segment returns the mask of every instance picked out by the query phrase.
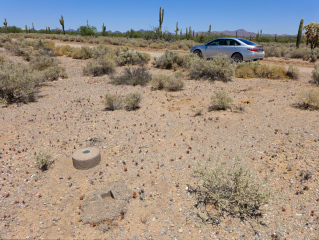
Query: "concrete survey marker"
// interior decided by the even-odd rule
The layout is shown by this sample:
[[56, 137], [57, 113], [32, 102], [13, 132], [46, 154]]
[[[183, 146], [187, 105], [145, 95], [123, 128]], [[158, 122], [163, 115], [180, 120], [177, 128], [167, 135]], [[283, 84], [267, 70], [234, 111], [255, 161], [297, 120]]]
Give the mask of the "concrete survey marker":
[[101, 159], [101, 154], [99, 149], [94, 147], [88, 147], [86, 148], [80, 149], [74, 152], [74, 153], [72, 156], [73, 166], [77, 169], [88, 169], [92, 168], [96, 166], [100, 163]]
[[132, 193], [127, 187], [124, 183], [124, 181], [120, 181], [118, 182], [113, 182], [103, 189], [97, 191], [87, 196], [85, 196], [81, 208], [83, 212], [81, 215], [81, 219], [83, 223], [98, 224], [118, 219], [119, 217], [127, 212], [127, 205], [132, 195]]

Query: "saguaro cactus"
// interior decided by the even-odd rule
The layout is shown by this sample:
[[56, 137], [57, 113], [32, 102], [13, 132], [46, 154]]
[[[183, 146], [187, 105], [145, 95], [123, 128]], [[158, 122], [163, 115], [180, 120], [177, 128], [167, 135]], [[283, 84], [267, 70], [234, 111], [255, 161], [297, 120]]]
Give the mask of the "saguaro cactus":
[[59, 19], [60, 23], [62, 27], [63, 33], [65, 35], [64, 20], [62, 15], [61, 14], [61, 19]]
[[34, 28], [34, 24], [32, 22], [32, 31], [36, 30]]
[[4, 19], [4, 23], [3, 23], [5, 27], [6, 32], [7, 30], [7, 22], [5, 17]]
[[236, 31], [236, 39], [238, 36], [238, 31]]
[[176, 22], [176, 30], [174, 30], [176, 37], [176, 39], [178, 35], [178, 31], [180, 30], [178, 27], [178, 22]]
[[50, 27], [48, 27], [48, 31], [50, 34]]
[[164, 14], [164, 9], [162, 10], [160, 6], [159, 13], [159, 34], [161, 38], [162, 36], [162, 26]]
[[103, 22], [102, 31], [103, 37], [105, 35], [106, 27]]
[[191, 39], [192, 38], [192, 34], [191, 25], [189, 28], [188, 34], [189, 32], [189, 36], [188, 39]]
[[186, 34], [185, 35], [187, 40], [188, 38], [188, 28], [186, 28]]
[[302, 35], [302, 31], [303, 27], [304, 19], [302, 18], [299, 25], [298, 34], [297, 36], [296, 47], [299, 48], [301, 40]]
[[87, 18], [87, 29], [89, 27], [88, 20]]
[[208, 34], [210, 37], [211, 33], [211, 25], [209, 27]]
[[26, 33], [28, 33], [28, 29], [27, 25], [25, 25], [25, 29]]

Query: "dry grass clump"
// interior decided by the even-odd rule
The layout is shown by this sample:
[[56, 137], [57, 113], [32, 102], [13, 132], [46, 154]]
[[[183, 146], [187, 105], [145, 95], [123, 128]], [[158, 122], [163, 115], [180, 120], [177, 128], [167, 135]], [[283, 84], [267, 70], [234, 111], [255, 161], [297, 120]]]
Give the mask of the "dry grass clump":
[[87, 59], [92, 58], [93, 54], [93, 50], [90, 48], [86, 46], [82, 46], [81, 48], [76, 48], [72, 53], [72, 58], [75, 59]]
[[299, 107], [304, 109], [317, 110], [319, 109], [319, 90], [318, 88], [314, 88], [312, 89], [306, 90], [299, 93], [298, 95], [298, 99], [299, 101], [297, 105]]
[[72, 49], [70, 45], [66, 45], [62, 46], [59, 46], [55, 47], [55, 53], [59, 56], [64, 56], [62, 55], [71, 56], [72, 52]]
[[6, 42], [10, 43], [12, 40], [10, 39], [12, 38], [5, 34], [0, 34], [0, 47], [4, 47], [5, 43], [8, 43]]
[[141, 101], [141, 94], [137, 92], [133, 93], [126, 94], [124, 100], [124, 105], [125, 109], [129, 111], [138, 109], [139, 108], [139, 104]]
[[37, 151], [35, 157], [35, 162], [38, 168], [42, 170], [43, 171], [47, 170], [50, 165], [52, 164], [50, 152], [46, 150], [39, 150], [41, 151]]
[[87, 63], [87, 64], [83, 69], [83, 74], [85, 75], [100, 76], [106, 74], [111, 74], [115, 72], [115, 69], [116, 65], [113, 59], [112, 59], [106, 55], [104, 56], [102, 56], [96, 59], [94, 59]]
[[35, 100], [35, 88], [37, 83], [34, 76], [31, 71], [29, 67], [23, 64], [8, 61], [0, 65], [0, 98], [1, 102], [7, 104], [23, 102], [24, 103]]
[[5, 57], [4, 56], [0, 56], [0, 64], [3, 64], [5, 61]]
[[56, 66], [51, 66], [43, 71], [44, 76], [44, 80], [47, 81], [51, 81], [58, 80], [60, 78], [65, 79], [63, 78], [68, 78], [68, 76], [64, 67]]
[[319, 85], [319, 67], [317, 64], [316, 66], [315, 64], [314, 69], [312, 72], [312, 78], [315, 84]]
[[[195, 167], [194, 174], [195, 176], [200, 178], [203, 184], [197, 189], [194, 192], [198, 193], [198, 205], [204, 205], [204, 207], [214, 206], [219, 212], [219, 217], [224, 216], [225, 213], [234, 217], [247, 218], [255, 218], [261, 215], [260, 207], [267, 202], [270, 195], [269, 191], [267, 191], [265, 182], [255, 177], [253, 173], [238, 159], [231, 161], [224, 161], [222, 162], [218, 161], [215, 163], [208, 162], [203, 166], [199, 165]], [[211, 213], [206, 212], [211, 216]]]
[[112, 111], [123, 108], [122, 107], [122, 98], [119, 96], [115, 94], [113, 94], [107, 93], [104, 97], [103, 102], [105, 105], [106, 110], [110, 110]]
[[152, 75], [152, 79], [150, 83], [152, 87], [152, 89], [157, 90], [167, 89], [169, 91], [177, 91], [183, 89], [184, 85], [185, 85], [180, 74], [176, 74], [173, 76], [171, 76], [163, 74], [155, 74], [157, 75]]
[[293, 79], [298, 79], [299, 77], [299, 73], [298, 69], [292, 66], [289, 66], [288, 71], [284, 66], [280, 65], [268, 64], [261, 64], [258, 62], [243, 62], [236, 65], [236, 77], [241, 78], [250, 78], [257, 77], [271, 79], [282, 79], [286, 77]]
[[232, 99], [228, 96], [226, 92], [222, 90], [216, 90], [212, 96], [211, 99], [210, 106], [208, 107], [210, 111], [215, 110], [225, 110], [229, 108], [230, 108], [230, 104], [232, 101]]
[[256, 76], [261, 78], [274, 79], [282, 79], [286, 76], [286, 72], [287, 72], [284, 66], [280, 65], [268, 64], [262, 64], [256, 69], [255, 74]]
[[137, 52], [127, 51], [123, 51], [125, 52], [121, 52], [116, 56], [114, 58], [116, 62], [119, 66], [129, 65], [133, 65], [144, 64], [148, 63], [150, 59], [150, 55], [147, 53]]
[[190, 77], [194, 79], [208, 79], [213, 81], [216, 80], [220, 80], [226, 82], [230, 81], [232, 76], [234, 75], [234, 67], [230, 59], [226, 56], [216, 56], [215, 58], [211, 60], [203, 59], [195, 59], [191, 62], [189, 71], [190, 73]]
[[125, 68], [122, 74], [121, 74], [117, 76], [111, 76], [111, 83], [117, 85], [130, 85], [134, 86], [139, 85], [143, 86], [147, 84], [151, 79], [151, 74], [147, 68], [143, 66], [143, 67], [134, 68], [133, 70], [130, 68]]

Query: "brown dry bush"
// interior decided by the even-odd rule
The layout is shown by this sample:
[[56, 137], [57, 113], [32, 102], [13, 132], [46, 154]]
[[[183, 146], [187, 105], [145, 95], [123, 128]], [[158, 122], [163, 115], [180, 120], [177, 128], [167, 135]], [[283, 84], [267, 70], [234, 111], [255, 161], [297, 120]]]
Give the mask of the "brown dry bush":
[[37, 166], [37, 167], [43, 171], [47, 170], [49, 166], [53, 163], [51, 160], [51, 155], [49, 151], [45, 150], [40, 150], [36, 152], [35, 158], [35, 162]]
[[124, 100], [124, 105], [125, 109], [129, 111], [138, 109], [139, 108], [139, 104], [141, 101], [141, 94], [137, 92], [133, 93], [126, 94]]
[[262, 64], [256, 69], [255, 74], [257, 77], [271, 79], [283, 79], [285, 76], [287, 71], [286, 71], [285, 67], [281, 65], [267, 64]]
[[143, 66], [143, 67], [134, 68], [133, 70], [130, 68], [125, 68], [123, 73], [117, 76], [111, 76], [111, 83], [117, 85], [131, 85], [133, 86], [140, 85], [142, 86], [147, 84], [151, 79], [151, 74], [147, 68]]
[[63, 78], [68, 78], [68, 76], [64, 67], [56, 66], [51, 66], [43, 71], [44, 76], [44, 80], [47, 81], [51, 81], [58, 80], [60, 78], [65, 79]]
[[184, 83], [181, 76], [178, 74], [173, 75], [175, 76], [171, 76], [163, 74], [155, 74], [157, 75], [152, 75], [152, 79], [150, 83], [152, 87], [152, 89], [156, 90], [160, 90], [165, 89], [169, 91], [175, 91], [182, 90], [185, 84]]
[[298, 68], [295, 67], [291, 65], [288, 68], [287, 73], [286, 71], [286, 76], [291, 79], [296, 80], [299, 78], [299, 72]]
[[115, 72], [115, 69], [116, 65], [113, 59], [112, 59], [106, 55], [104, 56], [102, 56], [96, 59], [94, 59], [87, 63], [87, 64], [83, 69], [83, 74], [86, 75], [99, 76], [107, 74], [111, 74]]
[[6, 49], [10, 51], [17, 56], [22, 56], [25, 60], [30, 61], [31, 57], [33, 54], [32, 48], [30, 46], [30, 42], [24, 39], [21, 39], [21, 38], [13, 42], [6, 42], [4, 46]]
[[12, 40], [10, 39], [12, 38], [5, 34], [0, 34], [0, 47], [4, 47], [5, 43], [8, 43], [6, 42], [10, 43]]
[[319, 108], [319, 90], [318, 88], [315, 88], [303, 91], [302, 91], [298, 94], [298, 98], [299, 102], [298, 101], [297, 106], [303, 109], [318, 110]]
[[[210, 205], [215, 207], [218, 211], [217, 218], [215, 223], [219, 223], [220, 218], [226, 214], [233, 217], [246, 218], [251, 218], [255, 219], [260, 216], [261, 212], [260, 207], [266, 203], [270, 196], [270, 192], [267, 187], [266, 182], [255, 177], [255, 174], [251, 171], [237, 158], [236, 160], [219, 162], [218, 159], [216, 163], [208, 162], [202, 166], [198, 164], [195, 167], [194, 176], [200, 178], [202, 183], [199, 188], [192, 191], [198, 193], [198, 206], [204, 205], [205, 209]], [[208, 215], [212, 218], [212, 214], [207, 211]]]
[[59, 62], [55, 59], [46, 55], [41, 55], [31, 59], [30, 64], [30, 65], [33, 70], [37, 70], [41, 71], [53, 66], [57, 66]]
[[230, 108], [230, 104], [232, 101], [232, 99], [228, 96], [226, 92], [222, 90], [216, 90], [212, 96], [211, 99], [210, 106], [208, 107], [210, 111], [215, 110], [225, 110], [229, 108]]
[[67, 45], [63, 45], [65, 46], [59, 46], [55, 47], [55, 51], [56, 55], [61, 56], [65, 55], [67, 56], [71, 56], [72, 49], [71, 46]]
[[315, 84], [319, 85], [319, 67], [317, 64], [316, 66], [315, 64], [314, 69], [312, 72], [312, 78]]

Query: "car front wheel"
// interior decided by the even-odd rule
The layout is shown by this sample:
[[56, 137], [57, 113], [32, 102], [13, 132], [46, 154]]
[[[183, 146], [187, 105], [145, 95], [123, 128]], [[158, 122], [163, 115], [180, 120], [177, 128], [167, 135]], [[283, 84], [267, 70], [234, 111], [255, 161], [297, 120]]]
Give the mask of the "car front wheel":
[[200, 58], [204, 57], [203, 56], [202, 52], [199, 50], [195, 50], [194, 53], [195, 54]]
[[241, 54], [240, 53], [236, 53], [232, 55], [232, 60], [236, 63], [242, 62], [243, 60], [243, 58]]

